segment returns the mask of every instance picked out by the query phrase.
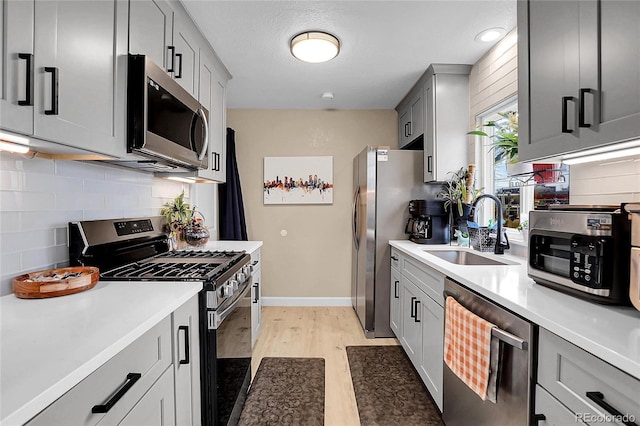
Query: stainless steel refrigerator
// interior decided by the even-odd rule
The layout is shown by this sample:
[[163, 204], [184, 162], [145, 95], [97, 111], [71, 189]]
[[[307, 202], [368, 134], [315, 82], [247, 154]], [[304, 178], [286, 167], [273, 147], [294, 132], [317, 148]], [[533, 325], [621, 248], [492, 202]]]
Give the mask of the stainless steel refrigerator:
[[436, 185], [428, 185], [423, 182], [423, 151], [386, 150], [367, 146], [353, 161], [354, 168], [352, 222], [353, 241], [352, 246], [352, 304], [362, 325], [367, 338], [394, 337], [389, 321], [390, 289], [390, 253], [389, 240], [406, 239], [405, 226], [409, 217], [408, 204], [410, 200], [434, 198], [441, 188]]

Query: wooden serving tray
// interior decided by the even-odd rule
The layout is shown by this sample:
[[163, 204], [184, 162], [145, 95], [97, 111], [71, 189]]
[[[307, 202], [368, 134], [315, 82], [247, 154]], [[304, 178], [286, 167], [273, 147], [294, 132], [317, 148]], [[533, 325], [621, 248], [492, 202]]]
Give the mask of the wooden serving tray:
[[61, 296], [81, 292], [93, 288], [97, 283], [99, 279], [99, 270], [95, 267], [65, 267], [28, 273], [14, 278], [12, 283], [14, 294], [20, 298], [45, 298]]

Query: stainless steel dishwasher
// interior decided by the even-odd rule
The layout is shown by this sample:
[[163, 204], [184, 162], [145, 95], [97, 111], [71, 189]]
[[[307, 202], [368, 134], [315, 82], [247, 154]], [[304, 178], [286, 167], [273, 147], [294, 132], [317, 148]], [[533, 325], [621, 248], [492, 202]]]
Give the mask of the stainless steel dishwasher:
[[530, 421], [532, 398], [531, 384], [536, 382], [533, 378], [533, 357], [535, 350], [532, 344], [535, 330], [534, 325], [447, 278], [445, 282], [445, 297], [450, 296], [454, 298], [467, 309], [497, 326], [499, 330], [494, 329], [492, 334], [500, 340], [501, 361], [497, 378], [497, 403], [484, 401], [458, 378], [443, 361], [443, 420], [447, 426], [490, 425], [510, 426], [528, 425]]

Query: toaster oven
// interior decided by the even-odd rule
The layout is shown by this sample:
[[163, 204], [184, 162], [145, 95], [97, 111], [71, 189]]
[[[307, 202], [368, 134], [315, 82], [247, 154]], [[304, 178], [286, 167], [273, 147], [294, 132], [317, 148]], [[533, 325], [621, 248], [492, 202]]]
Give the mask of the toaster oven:
[[629, 304], [630, 250], [630, 233], [631, 225], [628, 215], [617, 206], [577, 206], [565, 205], [555, 209], [530, 212], [529, 252], [528, 275], [537, 283], [570, 294], [597, 302], [611, 304]]

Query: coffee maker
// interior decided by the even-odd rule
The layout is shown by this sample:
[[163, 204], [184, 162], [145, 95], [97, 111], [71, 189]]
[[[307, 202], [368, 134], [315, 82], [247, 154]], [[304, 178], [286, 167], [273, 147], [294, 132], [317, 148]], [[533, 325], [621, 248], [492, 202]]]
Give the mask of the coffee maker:
[[444, 200], [411, 200], [408, 206], [411, 216], [408, 221], [405, 228], [405, 233], [410, 235], [409, 239], [414, 242], [420, 244], [448, 244], [450, 241], [450, 230], [447, 211], [446, 213], [444, 206]]

